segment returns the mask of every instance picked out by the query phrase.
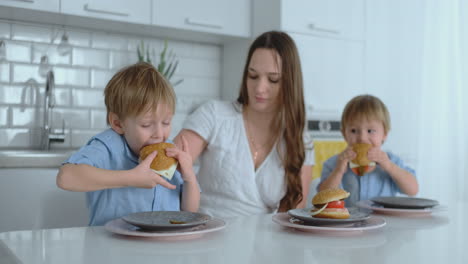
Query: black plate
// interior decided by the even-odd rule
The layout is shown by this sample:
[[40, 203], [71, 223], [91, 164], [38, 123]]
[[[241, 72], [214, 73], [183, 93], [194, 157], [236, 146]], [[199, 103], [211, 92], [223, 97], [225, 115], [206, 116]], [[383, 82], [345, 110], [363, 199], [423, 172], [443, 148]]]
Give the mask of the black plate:
[[387, 208], [410, 209], [418, 209], [431, 208], [435, 206], [439, 205], [438, 201], [429, 199], [422, 198], [406, 197], [377, 197], [370, 200], [376, 204], [381, 205]]
[[348, 210], [350, 214], [350, 217], [346, 219], [319, 218], [311, 216], [311, 210], [314, 208], [293, 209], [288, 211], [289, 215], [300, 220], [304, 221], [305, 224], [318, 225], [326, 225], [347, 224], [357, 222], [369, 219], [371, 214], [372, 210], [367, 209], [363, 208], [351, 207]]
[[160, 231], [165, 230], [174, 230], [188, 228], [203, 224], [210, 220], [212, 218], [210, 216], [205, 214], [199, 213], [195, 213], [183, 211], [152, 211], [148, 212], [143, 212], [135, 213], [122, 217], [125, 222], [146, 230]]

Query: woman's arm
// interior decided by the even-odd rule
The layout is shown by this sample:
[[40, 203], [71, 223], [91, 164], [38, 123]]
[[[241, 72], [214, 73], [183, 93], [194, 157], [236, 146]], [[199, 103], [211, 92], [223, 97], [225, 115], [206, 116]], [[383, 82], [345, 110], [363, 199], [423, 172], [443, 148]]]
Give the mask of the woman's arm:
[[61, 167], [57, 176], [56, 181], [57, 186], [65, 190], [82, 192], [93, 191], [112, 188], [127, 187], [152, 188], [158, 184], [170, 189], [174, 189], [176, 187], [169, 183], [150, 169], [150, 163], [155, 157], [157, 153], [153, 152], [141, 163], [133, 169], [129, 170], [109, 170], [98, 168], [84, 164], [66, 164]]
[[307, 205], [309, 201], [307, 201], [308, 195], [310, 190], [310, 186], [312, 179], [313, 175], [312, 174], [313, 166], [309, 165], [306, 165], [301, 168], [300, 176], [301, 174], [302, 192], [303, 200], [298, 204], [296, 208], [305, 208]]
[[192, 160], [194, 163], [199, 156], [205, 149], [207, 145], [207, 143], [200, 135], [195, 132], [191, 130], [185, 129], [183, 129], [174, 139], [175, 144], [180, 148], [182, 148], [182, 139], [181, 141], [182, 136], [187, 140], [189, 152], [192, 157]]

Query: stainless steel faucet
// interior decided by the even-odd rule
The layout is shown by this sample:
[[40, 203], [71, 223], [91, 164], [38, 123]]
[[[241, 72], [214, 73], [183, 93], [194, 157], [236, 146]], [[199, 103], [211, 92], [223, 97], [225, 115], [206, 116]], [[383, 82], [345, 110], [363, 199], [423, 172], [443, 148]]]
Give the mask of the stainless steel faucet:
[[46, 83], [44, 99], [44, 124], [42, 133], [41, 148], [43, 150], [50, 150], [50, 142], [58, 142], [63, 143], [65, 140], [65, 135], [64, 131], [65, 127], [65, 121], [63, 120], [62, 124], [62, 128], [61, 132], [56, 133], [52, 132], [51, 125], [52, 114], [52, 110], [55, 105], [55, 100], [54, 93], [55, 85], [54, 74], [52, 70], [47, 72], [46, 79]]

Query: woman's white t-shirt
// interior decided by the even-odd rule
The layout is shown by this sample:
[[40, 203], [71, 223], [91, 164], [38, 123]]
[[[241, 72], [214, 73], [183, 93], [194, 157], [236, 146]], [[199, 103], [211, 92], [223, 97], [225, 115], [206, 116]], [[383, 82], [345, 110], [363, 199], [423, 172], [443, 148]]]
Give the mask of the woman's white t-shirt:
[[[274, 212], [279, 206], [280, 201], [286, 193], [285, 174], [276, 146], [271, 151], [257, 170], [255, 169], [244, 126], [241, 105], [237, 103], [217, 101], [211, 101], [203, 105], [188, 117], [184, 124], [184, 128], [195, 132], [207, 142], [207, 147], [202, 153], [199, 158], [200, 169], [197, 175], [200, 186], [202, 190], [200, 205], [200, 211], [216, 217], [225, 218], [239, 216]], [[314, 165], [313, 144], [305, 132], [304, 137], [306, 153], [304, 165]]]

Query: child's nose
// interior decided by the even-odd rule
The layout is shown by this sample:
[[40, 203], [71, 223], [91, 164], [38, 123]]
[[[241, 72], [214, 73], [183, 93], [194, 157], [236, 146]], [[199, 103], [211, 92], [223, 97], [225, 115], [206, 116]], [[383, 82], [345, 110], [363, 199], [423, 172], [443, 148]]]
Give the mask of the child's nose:
[[358, 133], [358, 141], [362, 143], [368, 143], [366, 142], [367, 138], [367, 134], [362, 131]]
[[163, 137], [164, 132], [162, 131], [164, 131], [162, 127], [163, 126], [158, 125], [153, 132], [153, 137], [154, 137], [158, 138]]

